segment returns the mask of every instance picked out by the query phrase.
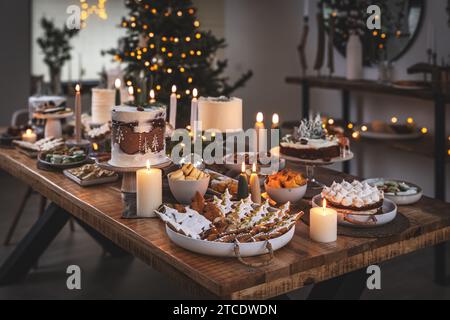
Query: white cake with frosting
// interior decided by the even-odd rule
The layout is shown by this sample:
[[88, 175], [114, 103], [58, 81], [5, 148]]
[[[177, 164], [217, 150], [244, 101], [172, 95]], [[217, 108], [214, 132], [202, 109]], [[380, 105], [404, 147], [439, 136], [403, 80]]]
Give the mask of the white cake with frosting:
[[128, 106], [117, 106], [112, 109], [112, 141], [111, 145], [112, 151], [110, 164], [119, 167], [145, 167], [148, 159], [152, 165], [159, 164], [166, 161], [165, 152], [165, 129], [166, 107], [161, 105], [147, 108]]
[[355, 180], [351, 183], [344, 180], [340, 183], [335, 182], [329, 187], [324, 187], [321, 194], [328, 202], [331, 207], [343, 210], [363, 212], [366, 214], [375, 214], [382, 207], [384, 198], [384, 193], [376, 187], [372, 186], [365, 182], [363, 183], [359, 181]]
[[115, 104], [115, 90], [111, 89], [107, 89], [93, 88], [92, 91], [91, 109], [92, 119], [92, 124], [104, 124], [111, 121], [111, 111]]
[[242, 100], [234, 97], [229, 98], [227, 97], [200, 97], [198, 103], [198, 120], [202, 122], [202, 130], [217, 129], [223, 132], [230, 131], [240, 131], [243, 127], [243, 113]]

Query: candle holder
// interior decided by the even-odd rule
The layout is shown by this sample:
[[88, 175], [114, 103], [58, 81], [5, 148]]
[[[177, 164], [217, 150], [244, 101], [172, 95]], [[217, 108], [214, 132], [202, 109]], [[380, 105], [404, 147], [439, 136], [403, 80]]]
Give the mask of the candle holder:
[[[111, 165], [109, 162], [97, 162], [96, 164], [101, 168], [107, 170], [113, 171], [122, 174], [122, 182], [121, 187], [122, 199], [124, 204], [124, 208], [122, 214], [122, 218], [127, 219], [137, 219], [142, 217], [137, 216], [137, 209], [136, 186], [136, 171], [137, 171], [146, 167], [119, 167]], [[171, 161], [168, 157], [166, 160], [159, 164], [152, 165], [152, 168], [162, 169], [166, 168], [171, 165]]]

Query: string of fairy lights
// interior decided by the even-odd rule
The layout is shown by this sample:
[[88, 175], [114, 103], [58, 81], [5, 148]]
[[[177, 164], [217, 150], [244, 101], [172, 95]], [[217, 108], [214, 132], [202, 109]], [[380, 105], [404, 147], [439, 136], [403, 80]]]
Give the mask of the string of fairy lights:
[[[148, 23], [142, 21], [133, 15], [123, 19], [121, 25], [123, 27], [139, 33], [138, 40], [135, 48], [131, 47], [133, 43], [130, 43], [130, 50], [124, 52], [124, 56], [134, 59], [135, 63], [141, 66], [148, 72], [152, 73], [161, 72], [168, 75], [173, 75], [176, 73], [184, 78], [185, 86], [182, 92], [177, 92], [177, 98], [181, 99], [183, 92], [186, 96], [190, 96], [194, 88], [194, 78], [189, 72], [193, 63], [189, 58], [201, 57], [203, 54], [202, 48], [196, 48], [195, 42], [201, 41], [203, 37], [202, 33], [199, 29], [201, 24], [199, 20], [194, 17], [196, 10], [192, 8], [172, 10], [169, 6], [165, 12], [159, 12], [157, 8], [153, 7], [149, 4], [144, 4], [144, 10], [154, 16], [173, 17], [182, 18], [187, 15], [192, 17], [192, 25], [195, 31], [191, 34], [181, 36], [177, 35], [159, 34], [154, 30], [151, 29]], [[135, 86], [135, 92], [142, 93], [138, 83], [131, 79], [127, 79], [126, 86]], [[152, 88], [156, 91], [162, 91], [162, 84], [154, 83]], [[115, 60], [119, 62], [124, 60], [119, 54], [115, 54]], [[175, 84], [180, 88], [180, 83]], [[173, 86], [170, 83], [168, 87]], [[189, 45], [188, 49], [185, 45]]]

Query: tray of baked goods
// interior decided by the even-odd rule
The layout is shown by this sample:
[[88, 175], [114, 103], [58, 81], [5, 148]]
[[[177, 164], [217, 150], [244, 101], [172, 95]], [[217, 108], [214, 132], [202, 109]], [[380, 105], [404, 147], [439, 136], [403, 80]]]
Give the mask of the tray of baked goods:
[[63, 173], [64, 175], [78, 184], [84, 187], [103, 184], [110, 183], [117, 181], [120, 176], [115, 172], [98, 167], [96, 164], [86, 164], [80, 167], [69, 169], [64, 170]]
[[196, 195], [189, 206], [164, 204], [156, 212], [157, 216], [166, 223], [166, 231], [170, 239], [179, 246], [194, 252], [207, 255], [223, 257], [236, 257], [242, 262], [246, 264], [241, 258], [262, 255], [268, 253], [273, 257], [273, 252], [288, 244], [293, 237], [296, 223], [304, 213], [293, 210], [289, 202], [279, 207], [271, 207], [267, 201], [262, 204], [253, 203], [250, 198], [234, 201], [227, 189], [221, 197], [214, 196], [213, 201], [206, 201], [200, 194]]

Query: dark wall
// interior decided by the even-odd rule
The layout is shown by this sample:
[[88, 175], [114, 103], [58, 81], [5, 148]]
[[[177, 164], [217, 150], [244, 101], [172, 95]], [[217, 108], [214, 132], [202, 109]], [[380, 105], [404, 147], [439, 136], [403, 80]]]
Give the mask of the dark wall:
[[2, 0], [0, 3], [0, 37], [1, 41], [0, 52], [0, 126], [9, 125], [12, 114], [16, 109], [27, 108], [30, 89], [31, 51], [30, 45], [31, 39], [31, 30], [30, 26], [31, 16], [31, 0]]

